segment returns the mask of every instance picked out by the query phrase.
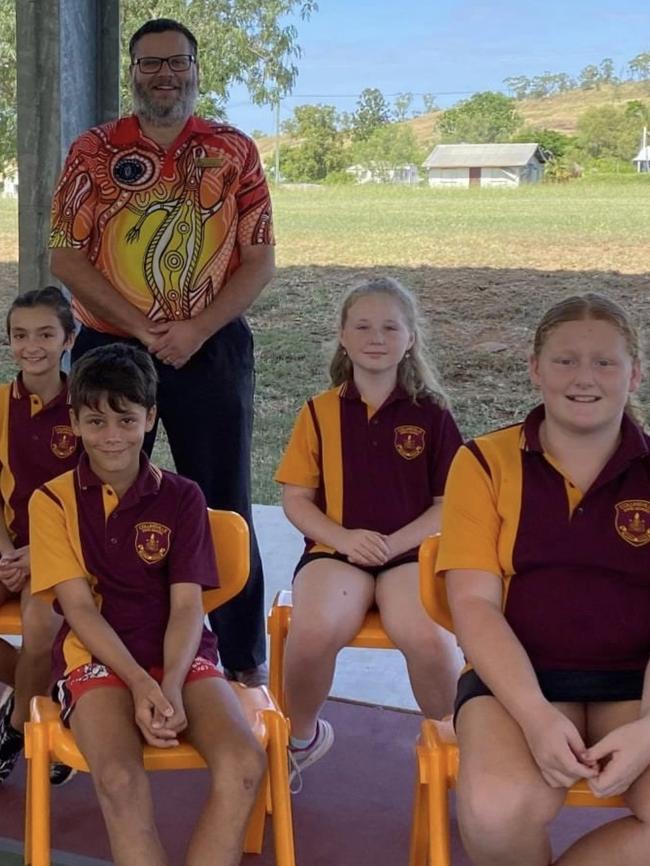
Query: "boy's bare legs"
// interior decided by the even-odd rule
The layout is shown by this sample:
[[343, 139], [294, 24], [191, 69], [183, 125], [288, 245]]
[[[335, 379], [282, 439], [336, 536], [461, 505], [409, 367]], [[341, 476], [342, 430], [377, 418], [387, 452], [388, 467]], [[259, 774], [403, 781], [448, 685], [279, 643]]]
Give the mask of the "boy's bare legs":
[[[582, 837], [557, 860], [557, 866], [647, 866], [650, 849], [650, 769], [646, 769], [623, 796], [633, 814], [603, 825]], [[614, 703], [588, 704], [587, 711], [588, 743], [596, 743], [612, 730], [639, 718], [640, 701], [626, 701]]]
[[230, 684], [221, 679], [207, 678], [186, 684], [183, 691], [183, 699], [188, 725], [182, 736], [195, 747], [205, 760], [211, 773], [211, 783], [208, 799], [200, 814], [191, 838], [186, 859], [186, 866], [238, 866], [241, 859], [246, 825], [266, 768], [266, 759], [264, 751], [251, 731]]
[[284, 677], [287, 712], [291, 722], [292, 736], [301, 740], [309, 740], [314, 736], [318, 715], [332, 684], [337, 654], [357, 633], [374, 598], [375, 582], [373, 577], [355, 566], [334, 559], [324, 558], [310, 562], [301, 569], [295, 580], [293, 588], [293, 610], [286, 644]]
[[[457, 734], [461, 757], [457, 791], [457, 806], [461, 837], [474, 866], [550, 866], [552, 858], [547, 826], [562, 807], [566, 792], [564, 788], [551, 788], [544, 780], [531, 754], [521, 728], [493, 696], [481, 696], [469, 700], [460, 710], [457, 721]], [[585, 724], [584, 707], [579, 704], [554, 704], [572, 720], [584, 738]]]
[[15, 669], [15, 704], [11, 719], [11, 726], [22, 732], [23, 725], [29, 719], [29, 704], [33, 696], [47, 694], [51, 676], [51, 654], [53, 642], [63, 619], [53, 611], [50, 605], [40, 598], [32, 596], [28, 582], [23, 589], [20, 597], [23, 638]]
[[426, 718], [440, 719], [452, 712], [458, 676], [463, 664], [462, 655], [452, 634], [435, 623], [427, 614], [420, 600], [418, 567], [417, 563], [408, 563], [381, 573], [377, 579], [376, 600], [380, 610], [382, 623], [387, 633], [405, 656], [411, 684], [417, 702]]
[[78, 746], [89, 765], [109, 837], [114, 863], [118, 866], [167, 866], [168, 861], [161, 846], [155, 824], [149, 783], [142, 763], [143, 741], [135, 723], [133, 702], [129, 691], [118, 687], [99, 687], [88, 692], [79, 699], [71, 716], [71, 727]]

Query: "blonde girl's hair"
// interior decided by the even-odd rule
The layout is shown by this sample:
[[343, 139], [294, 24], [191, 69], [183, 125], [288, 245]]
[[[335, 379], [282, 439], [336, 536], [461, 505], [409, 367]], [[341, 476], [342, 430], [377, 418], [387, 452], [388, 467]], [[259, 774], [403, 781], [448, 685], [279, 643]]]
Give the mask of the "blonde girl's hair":
[[[415, 296], [397, 280], [390, 277], [377, 277], [364, 281], [347, 292], [342, 301], [339, 314], [339, 331], [345, 326], [350, 308], [357, 300], [370, 295], [384, 295], [391, 298], [398, 304], [408, 329], [413, 338], [413, 344], [399, 363], [397, 374], [398, 382], [415, 402], [422, 398], [428, 397], [434, 399], [442, 407], [448, 407], [448, 399], [440, 383], [434, 365], [428, 359], [424, 348], [418, 308]], [[330, 378], [333, 386], [338, 386], [352, 379], [353, 373], [352, 363], [339, 341], [330, 364]]]
[[[633, 362], [644, 368], [644, 350], [640, 335], [631, 318], [624, 308], [609, 298], [594, 292], [589, 292], [581, 295], [575, 295], [564, 298], [546, 311], [538, 325], [534, 336], [533, 354], [538, 357], [550, 333], [560, 325], [566, 322], [589, 320], [604, 321], [614, 326], [624, 338], [628, 352]], [[625, 412], [642, 426], [644, 422], [644, 415], [634, 395], [629, 395]]]

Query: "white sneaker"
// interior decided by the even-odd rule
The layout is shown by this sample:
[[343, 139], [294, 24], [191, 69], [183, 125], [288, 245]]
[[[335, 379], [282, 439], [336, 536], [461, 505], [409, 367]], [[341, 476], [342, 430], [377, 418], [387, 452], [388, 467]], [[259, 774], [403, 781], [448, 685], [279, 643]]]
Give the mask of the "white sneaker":
[[334, 742], [334, 731], [332, 726], [328, 721], [319, 718], [317, 722], [317, 732], [311, 745], [303, 749], [295, 749], [289, 748], [289, 761], [290, 767], [289, 788], [292, 794], [300, 793], [303, 785], [301, 773], [325, 755], [330, 749]]

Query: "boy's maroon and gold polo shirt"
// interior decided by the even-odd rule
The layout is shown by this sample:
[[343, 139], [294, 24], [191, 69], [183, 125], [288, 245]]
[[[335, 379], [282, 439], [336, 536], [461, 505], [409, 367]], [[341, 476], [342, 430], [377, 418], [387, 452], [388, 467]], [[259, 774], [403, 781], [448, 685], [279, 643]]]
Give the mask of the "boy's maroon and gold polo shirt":
[[[77, 468], [47, 483], [34, 493], [29, 506], [31, 534], [31, 576], [33, 593], [44, 592], [69, 579], [87, 577], [98, 608], [139, 664], [146, 669], [163, 665], [164, 637], [170, 613], [170, 586], [175, 583], [195, 583], [207, 589], [218, 585], [215, 560], [204, 497], [195, 482], [154, 467], [142, 454], [140, 472], [136, 481], [119, 501], [110, 485], [103, 483], [93, 472], [84, 453]], [[57, 678], [79, 666], [95, 660], [64, 622], [53, 649], [54, 674]], [[216, 637], [204, 626], [198, 654], [216, 662]]]
[[[462, 440], [452, 415], [430, 398], [421, 399], [416, 405], [402, 388], [398, 387], [378, 410], [374, 411], [362, 400], [355, 383], [351, 381], [311, 398], [301, 410], [285, 453], [276, 474], [276, 481], [318, 490], [316, 503], [332, 520], [348, 529], [362, 528], [390, 534], [420, 516], [443, 492], [447, 473], [454, 454]], [[332, 552], [331, 548], [306, 539], [306, 552]]]
[[14, 546], [19, 547], [29, 544], [28, 523], [28, 501], [34, 490], [47, 481], [73, 468], [78, 460], [82, 445], [74, 435], [70, 422], [67, 387], [63, 376], [62, 391], [45, 406], [39, 397], [26, 389], [20, 374], [13, 382], [0, 385], [0, 492], [3, 502], [3, 517]]
[[503, 613], [537, 670], [644, 670], [650, 656], [650, 438], [625, 415], [623, 419], [620, 445], [589, 490], [583, 494], [541, 447], [538, 430], [545, 414], [541, 405], [531, 412], [525, 422], [478, 438], [460, 449], [450, 471], [444, 502], [442, 536], [437, 562], [437, 597], [444, 596], [443, 573], [450, 569], [478, 569], [503, 578]]

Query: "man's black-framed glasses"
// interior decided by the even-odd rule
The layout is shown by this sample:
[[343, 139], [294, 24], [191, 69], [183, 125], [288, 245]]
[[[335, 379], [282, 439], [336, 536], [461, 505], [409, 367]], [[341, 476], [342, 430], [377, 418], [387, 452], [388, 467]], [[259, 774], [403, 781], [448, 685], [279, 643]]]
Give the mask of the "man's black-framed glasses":
[[133, 61], [133, 66], [138, 66], [141, 73], [148, 75], [158, 73], [162, 67], [165, 61], [172, 72], [185, 72], [190, 69], [191, 64], [196, 62], [195, 56], [190, 54], [177, 54], [166, 57], [142, 57]]

